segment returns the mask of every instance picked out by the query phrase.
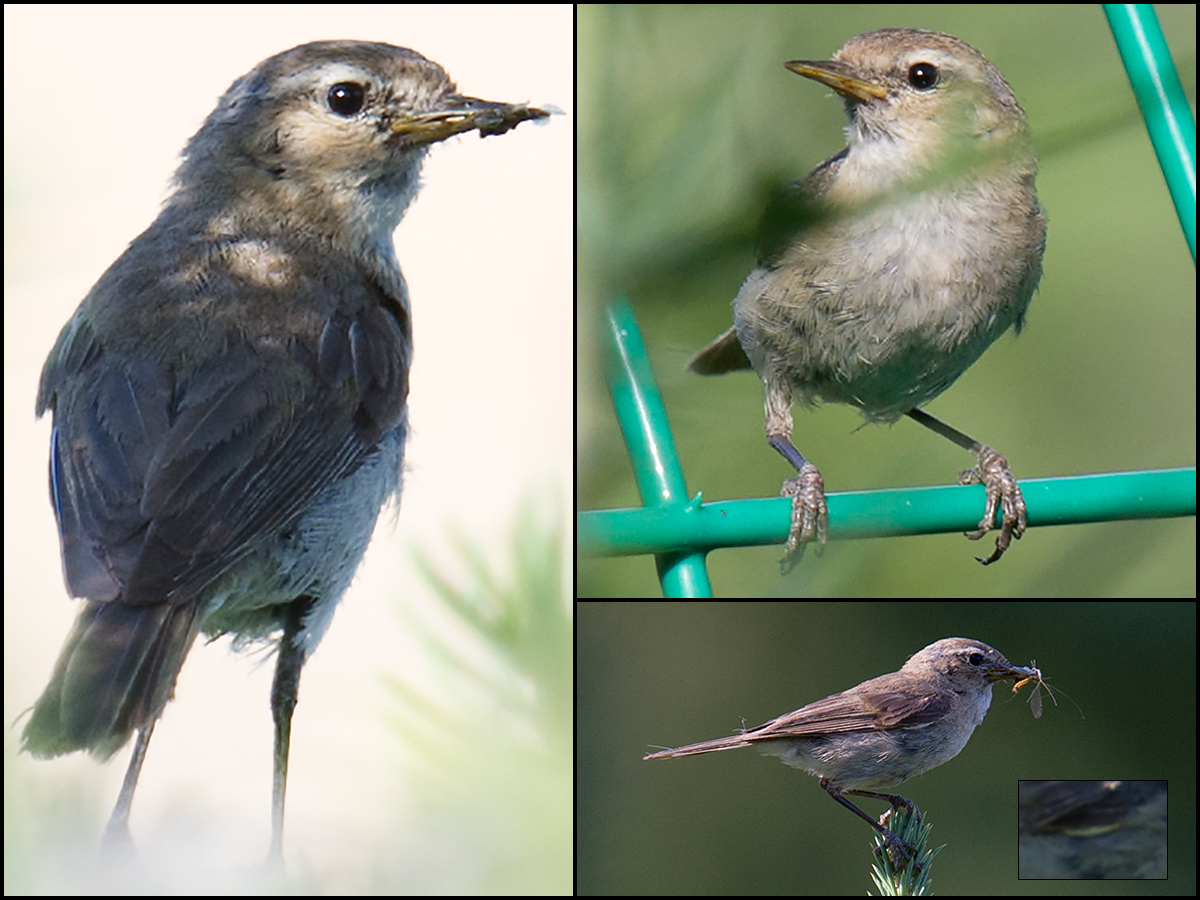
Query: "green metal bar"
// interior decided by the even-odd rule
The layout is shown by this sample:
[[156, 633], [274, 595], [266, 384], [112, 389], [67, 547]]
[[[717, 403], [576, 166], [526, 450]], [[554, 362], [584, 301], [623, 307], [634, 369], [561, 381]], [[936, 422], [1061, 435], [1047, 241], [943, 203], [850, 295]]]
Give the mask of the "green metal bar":
[[[577, 547], [586, 556], [655, 554], [665, 597], [712, 596], [702, 555], [721, 547], [781, 544], [789, 533], [790, 501], [781, 497], [703, 503], [699, 494], [689, 500], [665, 410], [637, 324], [628, 303], [621, 299], [609, 308], [607, 325], [608, 380], [622, 431], [627, 443], [644, 508], [583, 512], [577, 516]], [[1188, 468], [1025, 480], [1019, 481], [1027, 503], [1030, 527], [1196, 515], [1196, 468]], [[928, 487], [835, 493], [828, 495], [831, 540], [973, 531], [985, 501], [982, 485]]]
[[1105, 4], [1104, 9], [1140, 108], [1194, 260], [1196, 256], [1196, 128], [1194, 119], [1153, 7], [1146, 4]]
[[[704, 552], [721, 547], [781, 544], [788, 534], [791, 502], [783, 497], [712, 502], [686, 508], [620, 509], [579, 513], [579, 551], [588, 556], [632, 555], [689, 549]], [[1196, 515], [1196, 468], [1189, 468], [1023, 480], [1019, 482], [1028, 507], [1030, 527], [1175, 517]], [[929, 487], [829, 493], [830, 540], [973, 531], [985, 500], [982, 485]]]
[[[623, 298], [608, 307], [606, 345], [607, 376], [616, 414], [629, 451], [638, 489], [646, 508], [643, 512], [673, 512], [685, 515], [690, 506], [687, 502], [686, 489], [677, 451], [668, 425], [665, 407], [653, 375], [646, 349], [631, 309]], [[680, 553], [680, 547], [664, 547], [655, 560], [660, 581], [666, 597], [711, 597], [711, 587], [702, 555], [690, 552]]]

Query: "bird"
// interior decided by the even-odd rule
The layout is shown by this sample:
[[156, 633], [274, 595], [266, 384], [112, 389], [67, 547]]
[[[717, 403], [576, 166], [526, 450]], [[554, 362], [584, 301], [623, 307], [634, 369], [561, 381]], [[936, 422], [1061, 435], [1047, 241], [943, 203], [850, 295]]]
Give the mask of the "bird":
[[266, 645], [277, 653], [270, 699], [274, 729], [270, 859], [281, 860], [291, 723], [304, 664], [316, 649], [365, 552], [381, 509], [400, 500], [413, 341], [409, 297], [391, 235], [419, 191], [422, 163], [432, 145], [458, 134], [502, 135], [526, 121], [546, 119], [552, 110], [464, 96], [442, 67], [411, 49], [368, 41], [315, 41], [273, 55], [233, 82], [184, 149], [169, 195], [156, 219], [101, 276], [60, 334], [41, 371], [36, 414], [51, 414], [50, 483], [66, 587], [83, 604], [22, 734], [22, 749], [39, 759], [85, 750], [103, 762], [134, 737], [133, 753], [102, 843], [110, 850], [131, 845], [129, 818], [136, 786], [153, 731], [196, 637], [232, 635], [235, 650]]
[[986, 486], [985, 511], [973, 540], [994, 529], [997, 507], [1002, 520], [994, 552], [981, 563], [994, 564], [1026, 529], [1027, 513], [1023, 496], [1004, 455], [930, 415], [921, 407], [942, 393], [1006, 331], [1019, 332], [1041, 275], [1047, 223], [1035, 190], [1037, 163], [1024, 113], [1008, 83], [982, 53], [954, 36], [922, 30], [889, 28], [857, 35], [826, 61], [794, 60], [784, 64], [788, 70], [834, 89], [848, 112], [847, 146], [774, 200], [764, 216], [757, 263], [734, 300], [733, 326], [695, 354], [688, 368], [704, 376], [753, 368], [763, 385], [766, 440], [797, 470], [780, 492], [793, 500], [791, 528], [781, 563], [785, 572], [796, 565], [810, 541], [825, 543], [828, 515], [822, 474], [793, 444], [792, 398], [810, 407], [821, 401], [855, 405], [868, 422], [892, 423], [905, 415], [976, 455], [977, 465], [959, 480]]

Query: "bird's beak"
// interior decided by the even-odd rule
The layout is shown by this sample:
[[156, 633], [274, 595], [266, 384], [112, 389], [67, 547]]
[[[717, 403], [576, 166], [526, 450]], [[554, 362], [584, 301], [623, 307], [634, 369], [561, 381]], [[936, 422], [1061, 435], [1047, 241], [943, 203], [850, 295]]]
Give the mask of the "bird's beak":
[[534, 107], [524, 104], [509, 104], [492, 102], [470, 97], [452, 95], [445, 99], [441, 108], [433, 111], [399, 116], [389, 125], [393, 133], [407, 136], [415, 143], [425, 144], [438, 142], [454, 135], [478, 129], [482, 137], [505, 133], [524, 121], [548, 118], [554, 110]]
[[832, 88], [843, 97], [862, 103], [866, 103], [887, 97], [887, 90], [883, 85], [863, 80], [855, 76], [846, 64], [836, 61], [810, 61], [798, 60], [785, 63], [787, 69], [795, 73], [819, 82]]

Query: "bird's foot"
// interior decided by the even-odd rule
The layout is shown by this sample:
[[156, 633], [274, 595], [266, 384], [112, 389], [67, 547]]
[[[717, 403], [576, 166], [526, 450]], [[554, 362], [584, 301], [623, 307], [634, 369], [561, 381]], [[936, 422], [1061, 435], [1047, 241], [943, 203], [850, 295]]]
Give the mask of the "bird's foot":
[[785, 546], [785, 556], [780, 560], [782, 573], [786, 574], [800, 561], [808, 544], [815, 539], [821, 546], [827, 542], [828, 512], [822, 476], [814, 464], [805, 462], [798, 472], [796, 477], [785, 481], [781, 491], [782, 496], [791, 498], [793, 502], [790, 531]]
[[976, 452], [978, 459], [977, 468], [961, 472], [959, 479], [960, 484], [981, 484], [985, 486], [986, 496], [985, 512], [977, 531], [965, 534], [968, 539], [978, 540], [996, 527], [995, 518], [997, 507], [1001, 509], [1001, 522], [995, 548], [988, 558], [976, 558], [984, 565], [988, 565], [1000, 559], [1014, 539], [1020, 539], [1027, 527], [1027, 512], [1024, 498], [1004, 456], [990, 446], [978, 445]]

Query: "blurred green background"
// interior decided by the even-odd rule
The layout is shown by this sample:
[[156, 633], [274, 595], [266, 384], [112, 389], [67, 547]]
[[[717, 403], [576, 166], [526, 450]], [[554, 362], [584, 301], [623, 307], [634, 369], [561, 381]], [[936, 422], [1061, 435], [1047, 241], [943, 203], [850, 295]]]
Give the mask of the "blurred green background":
[[[749, 372], [703, 379], [684, 370], [691, 354], [731, 324], [731, 299], [752, 267], [755, 223], [771, 190], [801, 177], [844, 145], [845, 111], [830, 91], [785, 71], [784, 60], [827, 58], [853, 35], [880, 27], [920, 27], [952, 33], [980, 49], [1005, 74], [1027, 113], [1041, 160], [1039, 192], [1050, 221], [1045, 273], [1020, 339], [1007, 334], [954, 386], [931, 404], [929, 411], [1005, 453], [1019, 478], [1192, 465], [1195, 461], [1195, 271], [1103, 14], [1099, 6], [581, 6], [579, 14], [579, 252], [580, 342], [579, 507], [587, 509], [640, 505], [603, 382], [594, 344], [602, 305], [614, 290], [628, 293], [647, 341], [680, 451], [690, 493], [703, 489], [705, 500], [775, 496], [789, 469], [763, 440], [760, 385]], [[927, 596], [1196, 596], [1194, 518], [1033, 529], [1000, 565], [982, 571], [972, 558], [981, 548], [953, 535], [832, 543], [821, 560], [812, 554], [786, 579], [779, 578], [777, 546], [716, 552], [709, 559], [716, 595]], [[796, 445], [823, 470], [828, 491], [952, 483], [972, 457], [909, 421], [868, 428], [849, 406], [796, 410]], [[579, 596], [655, 596], [659, 590], [651, 559], [582, 560]], [[1195, 6], [1162, 6], [1158, 12], [1186, 90], [1195, 97]]]
[[[942, 637], [969, 637], [989, 643], [1018, 665], [1036, 662], [1059, 695], [1057, 708], [1043, 693], [1043, 717], [1031, 717], [1028, 686], [1015, 697], [1006, 683], [994, 687], [992, 707], [960, 756], [896, 789], [919, 805], [933, 824], [930, 846], [947, 845], [934, 863], [933, 886], [938, 894], [1130, 893], [1194, 895], [1196, 847], [1196, 615], [1194, 603], [914, 603], [644, 602], [579, 603], [577, 609], [577, 890], [579, 895], [750, 895], [861, 894], [870, 889], [871, 828], [831, 800], [814, 778], [746, 748], [681, 759], [642, 761], [651, 745], [677, 746], [733, 733], [900, 667], [910, 655]], [[1017, 779], [1169, 779], [1169, 881], [1127, 882], [1017, 882]], [[862, 809], [878, 816], [884, 804], [861, 798]]]

